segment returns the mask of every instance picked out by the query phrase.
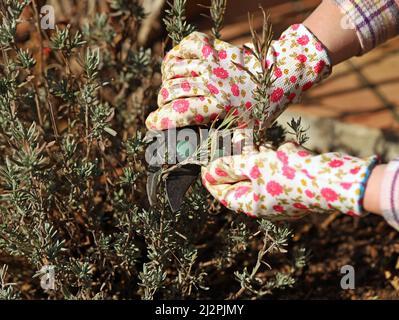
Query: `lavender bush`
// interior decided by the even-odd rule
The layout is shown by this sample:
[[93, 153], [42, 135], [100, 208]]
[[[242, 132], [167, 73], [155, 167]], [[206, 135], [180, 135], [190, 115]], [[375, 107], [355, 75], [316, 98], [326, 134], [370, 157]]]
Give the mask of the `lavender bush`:
[[[0, 264], [9, 264], [0, 268], [0, 298], [98, 299], [259, 298], [294, 283], [294, 274], [304, 266], [304, 254], [283, 256], [290, 234], [286, 227], [228, 212], [213, 201], [198, 180], [179, 213], [171, 213], [162, 191], [159, 196], [159, 205], [150, 208], [145, 200], [146, 164], [144, 160], [145, 117], [156, 105], [156, 97], [160, 82], [160, 66], [162, 54], [153, 40], [147, 39], [148, 47], [139, 45], [138, 36], [147, 14], [138, 0], [121, 0], [99, 1], [93, 6], [92, 1], [62, 1], [77, 13], [68, 20], [57, 24], [55, 30], [41, 29], [40, 2], [25, 0], [1, 0], [0, 8]], [[164, 16], [165, 25], [171, 39], [176, 43], [195, 28], [185, 20], [185, 0], [177, 0], [170, 4]], [[211, 1], [210, 10], [215, 37], [220, 35], [226, 1]], [[284, 265], [283, 272], [273, 269], [264, 261], [276, 252]], [[41, 280], [48, 275], [50, 266], [54, 272], [54, 286], [42, 289]], [[278, 140], [283, 133], [281, 128], [275, 125], [267, 133]], [[20, 32], [28, 27], [28, 40], [20, 38]], [[290, 263], [290, 256], [297, 258]]]

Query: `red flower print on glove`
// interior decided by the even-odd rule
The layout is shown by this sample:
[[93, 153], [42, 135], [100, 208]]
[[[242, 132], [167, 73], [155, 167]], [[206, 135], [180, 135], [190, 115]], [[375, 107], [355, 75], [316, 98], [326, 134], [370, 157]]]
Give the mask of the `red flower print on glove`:
[[320, 60], [316, 65], [314, 69], [314, 71], [318, 74], [319, 74], [323, 71], [326, 64], [327, 63], [323, 60]]
[[297, 56], [297, 60], [301, 63], [305, 63], [307, 60], [307, 56], [306, 56], [302, 54], [301, 54]]
[[279, 183], [274, 181], [270, 181], [267, 185], [266, 188], [268, 193], [273, 196], [277, 196], [281, 194], [283, 192], [283, 188], [282, 187]]
[[332, 168], [336, 168], [340, 167], [345, 163], [341, 160], [335, 159], [333, 161], [332, 159], [329, 163], [329, 166]]
[[186, 100], [185, 100], [181, 99], [183, 100], [176, 100], [173, 104], [173, 108], [176, 112], [180, 113], [184, 113], [188, 111], [189, 107], [189, 102]]
[[168, 90], [166, 88], [162, 88], [160, 92], [160, 93], [165, 100], [168, 98], [169, 94]]
[[219, 58], [220, 59], [222, 60], [227, 58], [227, 54], [226, 50], [220, 50], [218, 54]]
[[278, 67], [277, 66], [274, 70], [274, 74], [276, 78], [279, 78], [283, 76], [283, 74], [280, 68]]
[[202, 54], [205, 59], [207, 59], [213, 52], [213, 50], [211, 46], [209, 45], [204, 45], [202, 49]]
[[278, 88], [274, 90], [271, 95], [271, 101], [275, 103], [279, 102], [282, 98], [284, 94], [284, 90], [282, 88]]
[[246, 186], [241, 186], [236, 189], [235, 194], [236, 199], [240, 198], [244, 195], [250, 191], [250, 187]]
[[220, 67], [218, 68], [213, 69], [213, 74], [217, 77], [221, 79], [225, 79], [228, 78], [229, 74], [226, 70]]
[[338, 200], [338, 196], [336, 192], [333, 190], [329, 188], [324, 188], [322, 189], [321, 190], [321, 195], [329, 202], [333, 202], [337, 200]]
[[283, 175], [287, 178], [291, 180], [295, 178], [295, 169], [287, 166], [284, 166], [282, 170], [283, 171]]
[[280, 213], [284, 211], [284, 207], [279, 205], [274, 205], [273, 208], [276, 212], [280, 212]]
[[184, 89], [182, 90], [186, 92], [190, 91], [191, 87], [190, 83], [188, 81], [184, 81], [183, 83], [182, 81], [181, 88]]
[[219, 91], [216, 86], [212, 85], [213, 84], [208, 84], [207, 87], [209, 91], [211, 94], [215, 94], [215, 95], [219, 93]]
[[257, 179], [259, 178], [261, 174], [259, 170], [259, 167], [255, 165], [251, 170], [250, 173], [250, 177], [253, 179]]
[[305, 205], [301, 203], [294, 203], [293, 206], [294, 207], [297, 209], [305, 210], [309, 208]]
[[300, 45], [305, 46], [309, 43], [310, 39], [309, 41], [309, 36], [305, 35], [302, 36], [297, 39], [297, 41]]
[[233, 84], [231, 87], [231, 91], [233, 95], [233, 96], [237, 97], [239, 96], [240, 92], [239, 88], [237, 84]]

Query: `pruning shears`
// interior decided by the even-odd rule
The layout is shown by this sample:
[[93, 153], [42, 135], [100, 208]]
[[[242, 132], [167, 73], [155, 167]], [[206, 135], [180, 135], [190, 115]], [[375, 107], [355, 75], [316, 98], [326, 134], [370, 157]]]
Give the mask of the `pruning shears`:
[[[167, 201], [173, 213], [178, 211], [183, 203], [186, 193], [194, 183], [200, 175], [201, 169], [200, 161], [185, 161], [190, 157], [197, 159], [198, 154], [194, 155], [209, 137], [203, 132], [208, 132], [207, 130], [203, 131], [200, 127], [186, 127], [177, 130], [171, 136], [168, 130], [157, 132], [149, 131], [145, 138], [145, 142], [150, 143], [147, 149], [147, 160], [149, 160], [149, 165], [147, 171], [147, 177], [146, 190], [150, 206], [154, 206], [157, 202], [160, 184], [164, 183]], [[210, 149], [215, 150], [214, 156], [222, 156], [226, 151], [225, 141], [231, 142], [229, 139], [217, 139]], [[195, 138], [187, 136], [183, 131], [189, 128], [191, 133], [195, 132]], [[177, 164], [168, 165], [166, 159], [177, 159]]]
[[[156, 204], [158, 198], [160, 182], [164, 184], [167, 200], [172, 211], [175, 212], [179, 210], [183, 202], [186, 193], [196, 180], [200, 174], [201, 168], [200, 164], [186, 163], [182, 163], [197, 150], [201, 143], [200, 132], [199, 128], [195, 128], [191, 127], [192, 131], [197, 135], [196, 139], [189, 139], [185, 136], [178, 133], [184, 129], [177, 129], [175, 135], [170, 136], [168, 130], [156, 133], [148, 132], [145, 139], [146, 142], [152, 142], [147, 150], [151, 154], [148, 154], [149, 164], [147, 171], [147, 180], [146, 189], [149, 202], [152, 207]], [[166, 159], [178, 159], [176, 164], [168, 165]], [[172, 166], [174, 170], [167, 170], [171, 168]]]

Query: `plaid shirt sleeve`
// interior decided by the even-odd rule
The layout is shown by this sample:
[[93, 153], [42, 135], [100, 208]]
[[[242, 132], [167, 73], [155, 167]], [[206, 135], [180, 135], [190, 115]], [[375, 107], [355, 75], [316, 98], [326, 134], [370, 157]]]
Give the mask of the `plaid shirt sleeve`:
[[342, 24], [344, 27], [355, 28], [361, 45], [362, 50], [361, 55], [371, 50], [399, 33], [399, 9], [394, 0], [334, 0], [335, 2], [345, 14]]

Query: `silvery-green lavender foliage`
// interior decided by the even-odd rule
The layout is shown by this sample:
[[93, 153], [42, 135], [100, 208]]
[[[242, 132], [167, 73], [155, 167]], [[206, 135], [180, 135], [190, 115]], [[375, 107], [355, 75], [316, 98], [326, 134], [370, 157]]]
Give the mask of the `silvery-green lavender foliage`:
[[[75, 299], [144, 299], [258, 297], [271, 293], [273, 289], [292, 285], [295, 265], [290, 266], [284, 274], [277, 272], [265, 278], [259, 275], [267, 254], [284, 250], [289, 233], [286, 228], [223, 211], [209, 196], [198, 181], [177, 214], [170, 212], [162, 191], [159, 197], [159, 205], [151, 209], [144, 200], [145, 196], [144, 117], [156, 103], [161, 57], [151, 52], [151, 48], [141, 48], [134, 41], [140, 24], [146, 15], [138, 0], [113, 0], [109, 2], [110, 13], [99, 13], [83, 25], [58, 26], [54, 31], [34, 35], [41, 43], [33, 41], [26, 47], [18, 43], [16, 32], [23, 9], [33, 11], [34, 1], [6, 0], [0, 6], [0, 259], [14, 260], [13, 269], [0, 268], [0, 299], [28, 298]], [[184, 20], [184, 1], [175, 1], [164, 20], [173, 40], [178, 41], [188, 32], [195, 29]], [[39, 288], [44, 268], [50, 266], [54, 269], [54, 286], [46, 289]], [[28, 283], [30, 290], [19, 292], [23, 283]], [[218, 281], [226, 281], [222, 290]], [[216, 33], [221, 29], [217, 24]]]

